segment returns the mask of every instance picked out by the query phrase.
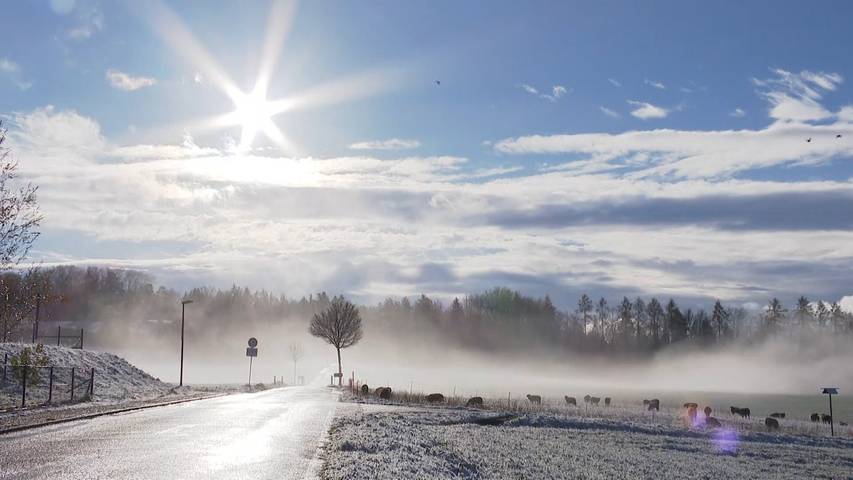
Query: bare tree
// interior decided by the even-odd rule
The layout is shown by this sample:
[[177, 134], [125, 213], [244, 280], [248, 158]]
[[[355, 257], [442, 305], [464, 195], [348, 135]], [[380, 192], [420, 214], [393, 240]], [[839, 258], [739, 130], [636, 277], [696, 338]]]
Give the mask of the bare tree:
[[16, 181], [17, 175], [17, 163], [11, 159], [9, 149], [2, 146], [6, 139], [6, 130], [0, 122], [0, 270], [6, 270], [20, 263], [26, 256], [33, 243], [39, 235], [38, 228], [43, 217], [39, 210], [36, 195], [37, 187], [28, 183], [21, 185]]
[[334, 298], [326, 310], [313, 316], [310, 326], [310, 332], [313, 336], [321, 338], [336, 348], [338, 360], [339, 387], [342, 383], [341, 349], [347, 348], [357, 343], [362, 337], [361, 319], [357, 307], [340, 296]]
[[295, 342], [290, 344], [289, 348], [293, 362], [294, 366], [293, 377], [293, 384], [296, 385], [297, 373], [297, 365], [300, 359], [304, 356], [304, 352], [302, 344], [299, 342]]

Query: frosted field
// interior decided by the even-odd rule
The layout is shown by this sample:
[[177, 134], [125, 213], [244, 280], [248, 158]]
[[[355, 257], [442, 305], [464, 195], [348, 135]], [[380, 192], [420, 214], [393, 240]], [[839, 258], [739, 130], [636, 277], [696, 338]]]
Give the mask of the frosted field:
[[582, 416], [565, 411], [517, 412], [518, 417], [500, 426], [480, 426], [473, 421], [500, 413], [447, 408], [422, 408], [367, 413], [358, 411], [339, 416], [334, 423], [325, 452], [326, 465], [322, 475], [328, 479], [469, 478], [557, 478], [590, 479], [637, 478], [720, 478], [731, 479], [782, 478], [797, 479], [808, 478], [853, 479], [853, 439], [848, 428], [842, 437], [830, 438], [823, 435], [763, 432], [756, 422], [738, 422], [725, 416], [723, 429], [685, 428], [678, 414], [664, 413], [652, 419], [627, 408], [607, 413], [608, 418], [594, 415]]

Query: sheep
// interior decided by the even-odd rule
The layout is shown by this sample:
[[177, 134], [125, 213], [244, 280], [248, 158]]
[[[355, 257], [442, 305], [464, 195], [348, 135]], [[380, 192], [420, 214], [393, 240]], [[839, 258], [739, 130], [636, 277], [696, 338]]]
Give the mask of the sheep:
[[816, 413], [812, 413], [810, 417], [810, 420], [815, 423], [820, 422], [820, 414]]
[[386, 400], [390, 400], [391, 398], [392, 391], [390, 387], [377, 387], [374, 392], [376, 396], [377, 396], [381, 399]]
[[565, 396], [564, 398], [567, 405], [570, 405], [577, 406], [577, 402], [575, 397]]
[[703, 411], [706, 417], [710, 417], [712, 412], [712, 410], [710, 406], [706, 406]]
[[846, 422], [840, 422], [839, 425], [843, 427], [849, 426], [848, 425], [848, 423]]
[[743, 418], [749, 418], [750, 416], [750, 409], [748, 408], [744, 408], [732, 406], [730, 406], [731, 411], [732, 415], [736, 415], [735, 414], [739, 415]]
[[541, 404], [542, 399], [540, 395], [535, 395], [527, 394], [526, 396], [529, 401], [533, 404]]
[[650, 411], [654, 410], [659, 411], [660, 409], [660, 403], [659, 399], [650, 399], [652, 400], [648, 400], [648, 411]]
[[688, 402], [683, 404], [683, 408], [687, 409], [692, 407], [694, 408], [698, 408], [698, 404], [693, 402]]
[[583, 397], [584, 403], [590, 403], [592, 397], [588, 394]]
[[600, 402], [601, 398], [599, 397], [592, 397], [591, 396], [590, 401], [593, 405], [598, 405]]
[[786, 418], [786, 413], [784, 412], [775, 412], [770, 414], [770, 417], [779, 419], [783, 419]]
[[707, 428], [719, 428], [723, 425], [721, 423], [718, 419], [708, 416], [705, 420], [705, 424]]
[[368, 384], [363, 384], [361, 387], [361, 394], [364, 395], [368, 395], [369, 393], [369, 388]]
[[687, 408], [687, 416], [689, 417], [691, 424], [695, 425], [696, 424], [697, 416], [697, 405], [696, 407], [694, 403]]
[[466, 407], [482, 407], [484, 402], [483, 403], [483, 398], [478, 396], [476, 396], [468, 399], [466, 403]]
[[605, 397], [604, 402], [605, 400], [605, 407], [609, 407], [611, 403], [611, 397]]
[[445, 401], [443, 394], [439, 393], [433, 393], [426, 396], [426, 400], [430, 403], [441, 403]]
[[830, 415], [826, 414], [822, 414], [821, 417], [821, 421], [826, 424], [830, 424], [832, 422], [832, 418]]
[[765, 420], [765, 424], [769, 431], [770, 430], [778, 430], [780, 427], [778, 420], [776, 418], [768, 417]]

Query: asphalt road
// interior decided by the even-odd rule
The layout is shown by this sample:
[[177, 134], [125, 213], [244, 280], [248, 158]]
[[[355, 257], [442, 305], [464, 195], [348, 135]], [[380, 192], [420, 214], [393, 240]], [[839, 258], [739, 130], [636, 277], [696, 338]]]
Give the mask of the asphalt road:
[[327, 435], [328, 427], [339, 405], [334, 394], [323, 388], [292, 387], [253, 394], [241, 394], [45, 427], [0, 436], [0, 479], [253, 479], [294, 479], [313, 478], [319, 469], [318, 448]]

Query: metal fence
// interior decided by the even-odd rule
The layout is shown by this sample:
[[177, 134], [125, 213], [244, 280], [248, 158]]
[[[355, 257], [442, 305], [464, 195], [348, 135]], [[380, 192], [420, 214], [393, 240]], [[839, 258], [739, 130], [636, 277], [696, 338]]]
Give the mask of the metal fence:
[[95, 368], [88, 368], [60, 366], [34, 366], [28, 365], [14, 366], [10, 363], [8, 354], [4, 354], [2, 369], [0, 373], [0, 408], [19, 408], [44, 404], [56, 404], [78, 402], [90, 400], [94, 394]]
[[[42, 335], [35, 337], [34, 343], [55, 344], [57, 346], [68, 345], [67, 339], [71, 339], [70, 348], [83, 350], [84, 340], [84, 329], [79, 329], [79, 335], [76, 333], [77, 329], [73, 329], [66, 328], [64, 334], [61, 326], [57, 326], [56, 335]], [[37, 340], [44, 340], [42, 339], [49, 340], [49, 342], [37, 342]]]

